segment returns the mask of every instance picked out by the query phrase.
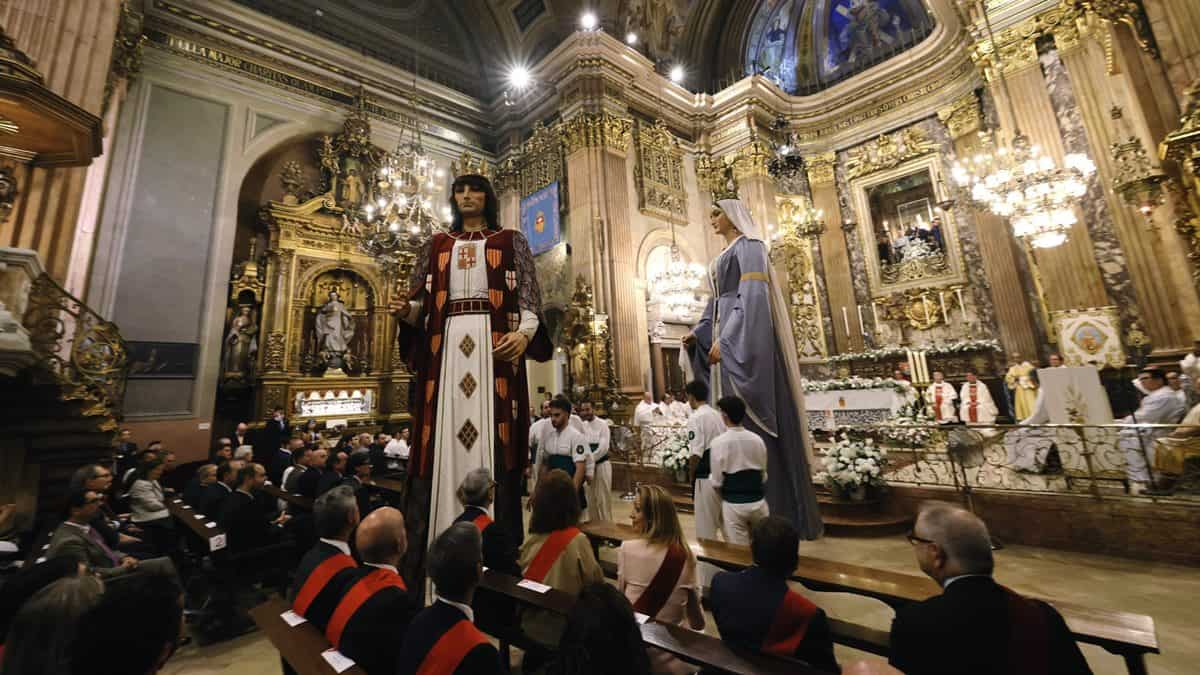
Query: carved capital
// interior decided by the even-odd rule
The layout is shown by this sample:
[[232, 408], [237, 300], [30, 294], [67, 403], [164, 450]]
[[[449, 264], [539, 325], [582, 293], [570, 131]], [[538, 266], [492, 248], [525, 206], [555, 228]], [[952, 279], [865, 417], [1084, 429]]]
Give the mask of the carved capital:
[[609, 112], [585, 113], [577, 114], [564, 122], [560, 128], [560, 134], [566, 153], [570, 154], [582, 148], [602, 148], [626, 153], [631, 141], [633, 124], [630, 118], [618, 116]]
[[811, 188], [820, 185], [832, 185], [835, 181], [836, 153], [832, 151], [815, 155], [805, 158], [805, 162], [808, 170], [808, 179]]
[[937, 111], [938, 118], [944, 124], [948, 131], [951, 139], [956, 140], [967, 135], [978, 131], [982, 125], [982, 118], [979, 100], [976, 93], [972, 91]]
[[762, 177], [770, 177], [768, 166], [769, 161], [773, 155], [772, 149], [763, 141], [755, 139], [733, 154], [734, 177], [739, 182], [746, 179]]

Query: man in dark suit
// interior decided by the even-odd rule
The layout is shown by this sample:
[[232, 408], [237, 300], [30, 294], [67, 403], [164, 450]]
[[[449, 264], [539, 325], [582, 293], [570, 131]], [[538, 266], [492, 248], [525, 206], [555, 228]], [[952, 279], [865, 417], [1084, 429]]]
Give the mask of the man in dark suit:
[[312, 451], [308, 468], [298, 479], [296, 492], [311, 499], [316, 499], [320, 480], [324, 473], [329, 451], [324, 448], [318, 448]]
[[[487, 568], [518, 577], [523, 575], [519, 565], [517, 545], [508, 532], [505, 525], [495, 523], [488, 512], [493, 503], [497, 484], [488, 468], [480, 467], [469, 472], [457, 490], [457, 499], [464, 507], [464, 511], [454, 521], [470, 523], [480, 531], [482, 542], [482, 561]], [[516, 605], [511, 599], [486, 589], [477, 589], [472, 606], [480, 623], [486, 626], [496, 626], [511, 625], [516, 616]]]
[[275, 543], [282, 537], [280, 527], [289, 517], [285, 514], [273, 519], [263, 508], [257, 497], [266, 481], [266, 473], [262, 465], [251, 462], [237, 472], [237, 488], [222, 502], [217, 521], [227, 534], [227, 545], [231, 553], [239, 553]]
[[321, 476], [317, 484], [316, 491], [318, 497], [334, 487], [341, 485], [344, 478], [348, 459], [348, 454], [343, 451], [338, 451], [330, 455], [326, 463], [326, 470]]
[[473, 624], [471, 603], [482, 574], [481, 535], [472, 523], [455, 523], [437, 537], [428, 556], [428, 570], [437, 591], [437, 601], [416, 615], [406, 631], [395, 672], [403, 673], [430, 672], [482, 675], [503, 673], [498, 651]]
[[204, 504], [206, 492], [211, 485], [216, 482], [218, 467], [214, 464], [204, 464], [197, 469], [195, 474], [184, 490], [182, 497], [185, 503], [198, 510]]
[[291, 438], [286, 442], [286, 446], [278, 446], [274, 453], [269, 459], [270, 463], [266, 464], [268, 479], [275, 485], [283, 489], [283, 482], [282, 477], [287, 468], [293, 465], [293, 453], [298, 448], [304, 447], [304, 441], [299, 438]]
[[256, 435], [256, 461], [260, 461], [270, 468], [273, 456], [277, 449], [281, 448], [290, 436], [290, 428], [282, 407], [276, 407], [272, 412], [271, 418], [266, 421], [264, 426]]
[[364, 516], [371, 511], [371, 493], [368, 487], [372, 472], [372, 464], [368, 453], [360, 450], [352, 455], [347, 461], [346, 475], [341, 484], [348, 486], [354, 491], [361, 516]]
[[359, 523], [359, 514], [353, 492], [347, 487], [336, 487], [317, 499], [314, 505], [314, 523], [318, 541], [302, 558], [297, 568], [293, 583], [287, 595], [294, 611], [313, 623], [319, 630], [324, 631], [345, 589], [345, 583], [352, 579], [356, 563], [351, 555], [349, 538]]
[[82, 489], [73, 491], [68, 496], [67, 518], [55, 530], [50, 539], [47, 558], [67, 557], [87, 564], [96, 575], [106, 580], [114, 580], [138, 573], [162, 574], [177, 579], [175, 568], [169, 558], [159, 557], [140, 561], [134, 557], [108, 546], [101, 535], [89, 525], [99, 511], [102, 498], [96, 491]]
[[239, 422], [236, 427], [233, 439], [233, 449], [234, 451], [243, 446], [253, 446], [253, 441], [250, 434], [248, 423], [244, 422]]
[[220, 514], [222, 502], [233, 492], [238, 471], [242, 466], [242, 462], [235, 460], [220, 463], [217, 470], [217, 480], [208, 486], [205, 491], [199, 506], [195, 507], [199, 512], [212, 518]]
[[740, 572], [722, 572], [713, 576], [709, 599], [718, 630], [724, 641], [758, 651], [802, 660], [825, 671], [840, 672], [833, 651], [832, 633], [824, 611], [788, 587], [787, 582], [798, 561], [799, 533], [787, 520], [776, 516], [769, 516], [756, 522], [751, 529], [751, 547], [754, 565]]
[[892, 624], [890, 663], [908, 675], [1052, 673], [1056, 675], [1091, 673], [1090, 669], [1060, 614], [1046, 603], [1026, 598], [999, 584], [992, 577], [994, 565], [987, 526], [973, 514], [954, 505], [938, 502], [924, 504], [908, 537], [922, 571], [943, 586], [943, 594], [898, 610]]
[[396, 569], [407, 549], [404, 517], [397, 509], [383, 506], [362, 519], [355, 533], [356, 548], [364, 564], [355, 571], [355, 578], [341, 599], [325, 632], [328, 641], [343, 654], [357, 662], [369, 673], [394, 673], [404, 634], [411, 619], [420, 608], [414, 603]]
[[118, 441], [116, 446], [117, 472], [118, 475], [123, 475], [127, 470], [136, 466], [136, 456], [138, 452], [138, 446], [132, 439], [132, 431], [127, 428], [122, 428], [119, 433]]

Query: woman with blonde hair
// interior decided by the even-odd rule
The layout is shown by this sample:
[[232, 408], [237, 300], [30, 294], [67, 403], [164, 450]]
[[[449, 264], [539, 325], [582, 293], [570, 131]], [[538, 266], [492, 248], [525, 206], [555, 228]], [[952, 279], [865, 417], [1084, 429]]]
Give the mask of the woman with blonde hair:
[[[618, 588], [633, 605], [635, 611], [649, 616], [662, 623], [686, 624], [696, 631], [706, 627], [696, 582], [696, 561], [685, 539], [672, 498], [663, 487], [655, 485], [640, 485], [637, 490], [630, 521], [641, 537], [625, 541], [618, 551]], [[691, 672], [693, 668], [661, 651], [649, 650], [654, 672]]]

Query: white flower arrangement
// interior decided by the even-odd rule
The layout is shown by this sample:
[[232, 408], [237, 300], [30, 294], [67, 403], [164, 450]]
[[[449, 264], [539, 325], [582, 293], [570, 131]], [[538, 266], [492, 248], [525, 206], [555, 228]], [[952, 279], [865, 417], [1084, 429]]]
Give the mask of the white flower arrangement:
[[[914, 350], [923, 351], [929, 356], [933, 356], [978, 351], [1002, 351], [999, 341], [995, 339], [967, 339], [928, 346]], [[830, 363], [837, 363], [861, 360], [877, 361], [906, 356], [909, 350], [900, 348], [886, 347], [859, 352], [845, 353], [831, 356], [826, 360]]]
[[929, 427], [935, 423], [928, 415], [920, 400], [913, 400], [900, 408], [887, 422], [887, 427], [880, 430], [879, 434], [882, 440], [911, 447], [927, 446], [936, 430]]
[[904, 396], [914, 392], [912, 385], [906, 381], [887, 378], [874, 378], [850, 377], [826, 380], [804, 380], [803, 385], [804, 392], [818, 392], [839, 390], [891, 389]]
[[686, 432], [674, 432], [654, 453], [654, 458], [660, 465], [669, 470], [676, 472], [687, 469], [690, 456], [690, 450]]
[[822, 471], [818, 472], [815, 477], [831, 488], [843, 492], [853, 490], [859, 487], [875, 487], [884, 485], [883, 472], [889, 462], [886, 450], [875, 445], [873, 439], [852, 440], [848, 434], [840, 433], [832, 446], [820, 450]]

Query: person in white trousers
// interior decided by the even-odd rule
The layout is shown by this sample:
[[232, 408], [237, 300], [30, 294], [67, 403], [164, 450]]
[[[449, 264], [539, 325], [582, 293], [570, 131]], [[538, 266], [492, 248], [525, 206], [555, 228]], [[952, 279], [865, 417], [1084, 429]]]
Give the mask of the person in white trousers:
[[[689, 469], [694, 487], [693, 495], [696, 533], [698, 538], [716, 540], [722, 525], [722, 500], [711, 483], [711, 442], [726, 431], [720, 414], [707, 403], [709, 393], [707, 385], [700, 381], [693, 381], [686, 384], [685, 391], [688, 405], [692, 411], [686, 423], [690, 453]], [[702, 590], [709, 587], [713, 576], [721, 570], [710, 564], [701, 562], [696, 566]]]
[[727, 430], [711, 442], [710, 454], [711, 484], [721, 496], [723, 532], [727, 543], [750, 545], [749, 533], [754, 523], [770, 514], [765, 498], [764, 487], [767, 480], [767, 450], [764, 442], [758, 435], [742, 426], [746, 411], [745, 403], [737, 396], [725, 396], [716, 403]]
[[609, 461], [609, 454], [611, 435], [608, 421], [595, 416], [593, 405], [590, 401], [583, 401], [578, 404], [578, 412], [581, 430], [587, 439], [594, 463], [594, 474], [592, 480], [586, 486], [589, 505], [588, 509], [590, 520], [612, 522], [612, 467]]

